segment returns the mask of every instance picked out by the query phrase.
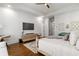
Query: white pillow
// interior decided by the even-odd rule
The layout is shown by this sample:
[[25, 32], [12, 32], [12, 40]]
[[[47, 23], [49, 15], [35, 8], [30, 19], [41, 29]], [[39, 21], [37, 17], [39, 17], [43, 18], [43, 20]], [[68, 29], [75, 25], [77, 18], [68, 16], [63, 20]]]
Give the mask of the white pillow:
[[76, 49], [78, 49], [79, 51], [79, 40], [78, 38], [76, 45]]
[[71, 45], [76, 45], [77, 40], [78, 38], [78, 34], [77, 36], [78, 32], [74, 31], [73, 30], [70, 34], [69, 39]]

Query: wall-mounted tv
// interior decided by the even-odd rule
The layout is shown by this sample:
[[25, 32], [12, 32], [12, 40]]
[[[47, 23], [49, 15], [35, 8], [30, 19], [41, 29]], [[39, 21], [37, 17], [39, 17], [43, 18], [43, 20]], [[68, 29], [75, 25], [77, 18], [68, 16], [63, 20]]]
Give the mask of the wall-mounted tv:
[[27, 23], [23, 22], [23, 30], [34, 30], [34, 24], [32, 23]]

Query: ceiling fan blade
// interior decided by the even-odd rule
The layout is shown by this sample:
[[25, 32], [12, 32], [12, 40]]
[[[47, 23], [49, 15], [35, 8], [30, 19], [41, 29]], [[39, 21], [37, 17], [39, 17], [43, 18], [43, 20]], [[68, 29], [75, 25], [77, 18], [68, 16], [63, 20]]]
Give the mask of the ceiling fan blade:
[[42, 5], [46, 3], [44, 3], [36, 3], [36, 5]]
[[48, 8], [50, 8], [50, 6], [46, 3], [34, 3], [37, 5], [44, 5]]
[[46, 7], [47, 5], [47, 8], [51, 8], [50, 7], [47, 3]]

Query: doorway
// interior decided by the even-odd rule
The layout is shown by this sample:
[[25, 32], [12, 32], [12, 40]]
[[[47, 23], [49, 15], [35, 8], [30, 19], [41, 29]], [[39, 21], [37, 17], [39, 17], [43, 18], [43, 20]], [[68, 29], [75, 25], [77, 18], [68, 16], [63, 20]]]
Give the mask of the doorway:
[[55, 35], [54, 34], [54, 16], [50, 18], [49, 19], [49, 23], [48, 21], [49, 25], [49, 36]]

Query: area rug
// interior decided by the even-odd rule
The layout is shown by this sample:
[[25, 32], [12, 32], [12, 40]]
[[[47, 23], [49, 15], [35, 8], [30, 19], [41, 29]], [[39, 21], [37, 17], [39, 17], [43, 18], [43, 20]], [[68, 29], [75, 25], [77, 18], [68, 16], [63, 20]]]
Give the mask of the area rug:
[[33, 41], [28, 43], [22, 44], [33, 52], [36, 53], [37, 53], [36, 42], [37, 41]]

